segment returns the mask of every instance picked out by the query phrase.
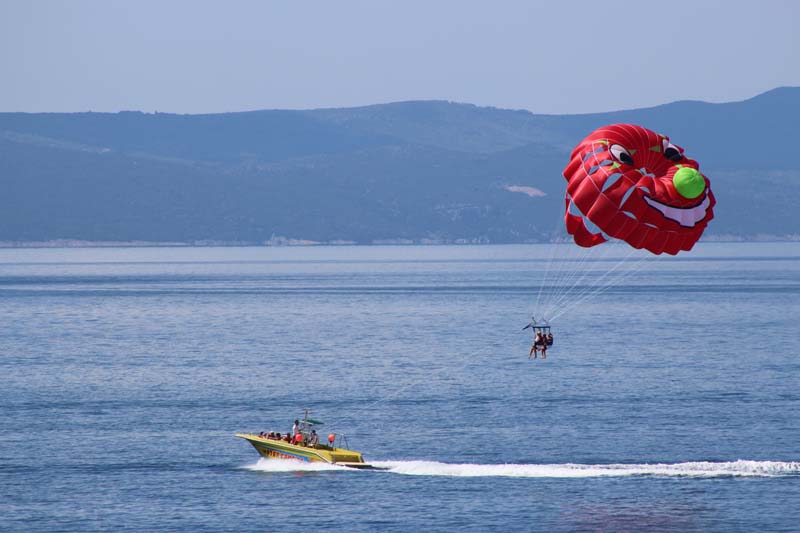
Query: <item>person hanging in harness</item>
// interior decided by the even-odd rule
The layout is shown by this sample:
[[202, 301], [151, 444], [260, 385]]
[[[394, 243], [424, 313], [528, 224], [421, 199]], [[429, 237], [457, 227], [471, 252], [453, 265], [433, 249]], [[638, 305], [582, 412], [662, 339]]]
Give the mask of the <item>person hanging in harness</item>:
[[543, 358], [545, 357], [544, 352], [546, 349], [545, 345], [545, 341], [541, 331], [536, 331], [531, 348], [530, 349], [528, 358], [531, 359], [531, 355], [536, 360], [538, 351], [542, 350]]
[[541, 359], [545, 359], [547, 355], [547, 347], [548, 349], [547, 337], [542, 331], [540, 334], [540, 342], [539, 349], [541, 353]]
[[523, 328], [523, 330], [530, 328], [535, 332], [529, 352], [528, 359], [537, 358], [537, 355], [540, 351], [542, 355], [542, 359], [546, 358], [547, 348], [553, 345], [553, 336], [550, 330], [549, 323], [545, 320], [545, 326], [538, 326], [535, 317], [532, 317], [530, 323]]
[[531, 359], [531, 357], [536, 358], [536, 354], [537, 354], [542, 342], [541, 331], [537, 325], [537, 321], [533, 315], [530, 322], [526, 326], [521, 329], [525, 330], [530, 328], [534, 331], [534, 336], [531, 347], [529, 351], [528, 358]]

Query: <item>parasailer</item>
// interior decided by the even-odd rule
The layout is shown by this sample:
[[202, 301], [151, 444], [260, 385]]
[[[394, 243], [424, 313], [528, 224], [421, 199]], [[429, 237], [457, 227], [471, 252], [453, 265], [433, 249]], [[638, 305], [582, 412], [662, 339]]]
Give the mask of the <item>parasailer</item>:
[[533, 332], [533, 337], [531, 346], [529, 352], [528, 359], [537, 358], [537, 353], [541, 352], [542, 356], [542, 360], [546, 358], [546, 354], [548, 347], [553, 345], [553, 337], [550, 326], [545, 320], [545, 325], [538, 325], [534, 316], [531, 321], [531, 322], [523, 328], [523, 332], [526, 329], [531, 328]]
[[[682, 147], [672, 143], [669, 137], [638, 125], [612, 124], [596, 129], [576, 145], [563, 172], [566, 182], [564, 222], [566, 231], [577, 246], [554, 244], [535, 306], [536, 313], [552, 321], [594, 296], [619, 283], [662, 254], [673, 255], [691, 250], [713, 218], [716, 201], [708, 179], [700, 170], [698, 162], [686, 156]], [[535, 336], [528, 358], [547, 348], [546, 332], [540, 331], [545, 337], [544, 343]], [[609, 241], [619, 242], [623, 246], [597, 246]], [[528, 325], [536, 333], [536, 321]], [[646, 250], [652, 254], [642, 254], [638, 250]]]
[[655, 254], [667, 253], [672, 255], [691, 249], [713, 217], [714, 198], [708, 178], [701, 173], [697, 162], [685, 156], [682, 148], [671, 143], [669, 137], [640, 126], [628, 124], [615, 124], [598, 128], [576, 146], [563, 173], [567, 181], [565, 224], [568, 232], [579, 246], [591, 247], [607, 241], [611, 238], [622, 240], [635, 248], [643, 248]]

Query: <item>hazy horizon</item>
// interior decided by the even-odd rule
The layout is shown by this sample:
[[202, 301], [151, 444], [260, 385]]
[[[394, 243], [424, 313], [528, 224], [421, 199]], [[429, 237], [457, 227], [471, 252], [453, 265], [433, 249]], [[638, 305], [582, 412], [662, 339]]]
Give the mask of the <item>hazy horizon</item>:
[[0, 66], [9, 82], [0, 87], [0, 111], [61, 112], [138, 110], [196, 114], [271, 109], [307, 109], [352, 107], [412, 100], [441, 100], [545, 114], [579, 114], [643, 108], [687, 99], [717, 103], [743, 100], [781, 86], [800, 86], [800, 48], [794, 22], [800, 18], [800, 4], [776, 0], [764, 2], [676, 1], [667, 6], [611, 0], [599, 6], [591, 1], [557, 5], [511, 1], [489, 6], [478, 2], [408, 2], [401, 5], [353, 1], [292, 4], [247, 1], [223, 6], [207, 1], [156, 2], [88, 1], [64, 3], [6, 1], [0, 7]]
[[71, 111], [0, 111], [0, 113], [58, 113], [122, 113], [127, 112], [153, 114], [195, 115], [207, 115], [233, 113], [243, 113], [263, 111], [317, 111], [329, 109], [355, 109], [374, 106], [420, 102], [443, 102], [460, 105], [468, 105], [483, 108], [490, 108], [511, 111], [522, 111], [542, 115], [584, 115], [610, 113], [621, 111], [631, 111], [652, 108], [679, 102], [690, 101], [718, 104], [732, 103], [750, 100], [766, 93], [776, 90], [788, 88], [800, 88], [799, 86], [779, 86], [742, 98], [733, 100], [714, 102], [698, 99], [672, 100], [636, 108], [624, 108], [600, 111], [590, 111], [570, 113], [538, 113], [525, 109], [488, 105], [481, 105], [471, 102], [442, 99], [431, 99], [401, 100], [335, 107], [280, 108], [263, 108], [243, 110], [198, 112], [177, 112], [166, 110], [121, 109], [113, 111], [85, 110]]

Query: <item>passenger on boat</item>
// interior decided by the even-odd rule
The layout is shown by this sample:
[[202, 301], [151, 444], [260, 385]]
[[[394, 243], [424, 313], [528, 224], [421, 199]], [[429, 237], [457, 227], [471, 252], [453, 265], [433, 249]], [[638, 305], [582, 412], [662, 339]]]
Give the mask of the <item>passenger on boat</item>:
[[316, 448], [319, 443], [319, 437], [314, 429], [311, 430], [311, 435], [309, 440], [308, 445], [313, 448]]
[[287, 433], [284, 438], [283, 440], [288, 443], [291, 443], [292, 441], [291, 436]]
[[300, 429], [299, 420], [296, 419], [292, 427], [292, 431], [291, 435], [293, 436], [298, 434], [300, 431]]

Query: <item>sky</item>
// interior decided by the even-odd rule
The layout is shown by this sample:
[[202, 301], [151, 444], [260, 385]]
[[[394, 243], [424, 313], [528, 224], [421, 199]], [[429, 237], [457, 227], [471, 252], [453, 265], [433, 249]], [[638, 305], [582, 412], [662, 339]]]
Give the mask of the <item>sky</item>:
[[743, 100], [779, 86], [800, 86], [800, 2], [789, 0], [558, 1], [514, 0], [290, 1], [120, 0], [0, 0], [0, 111], [57, 112], [134, 110], [185, 113], [357, 106], [397, 101], [438, 99], [551, 114], [597, 112], [647, 107], [683, 99], [723, 102]]

